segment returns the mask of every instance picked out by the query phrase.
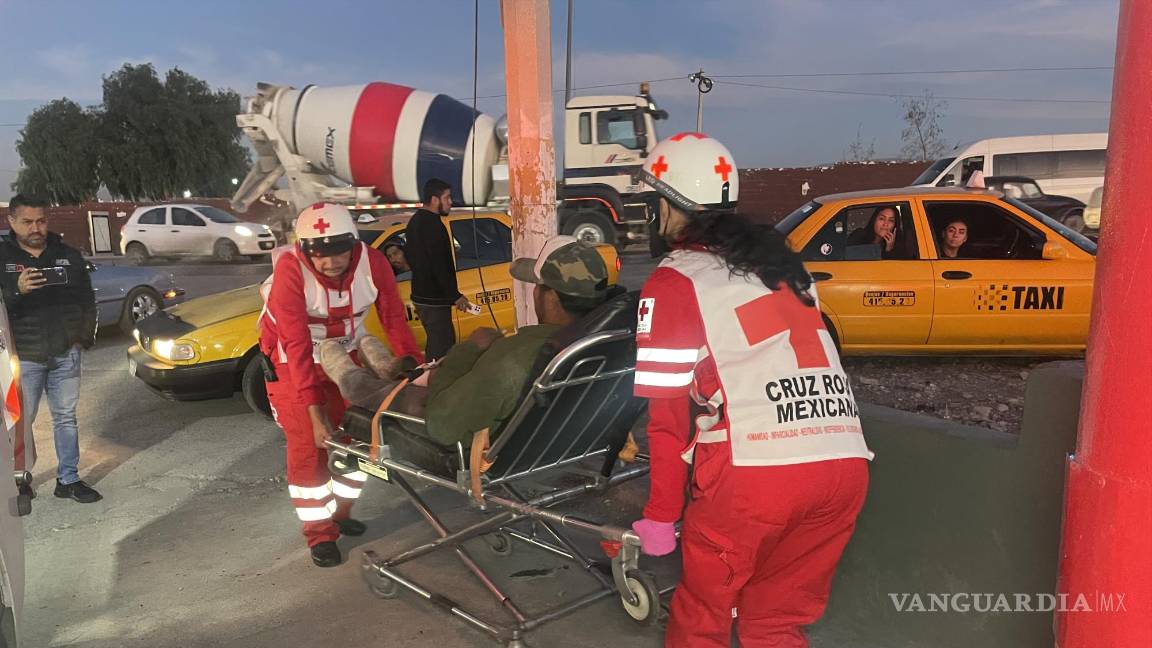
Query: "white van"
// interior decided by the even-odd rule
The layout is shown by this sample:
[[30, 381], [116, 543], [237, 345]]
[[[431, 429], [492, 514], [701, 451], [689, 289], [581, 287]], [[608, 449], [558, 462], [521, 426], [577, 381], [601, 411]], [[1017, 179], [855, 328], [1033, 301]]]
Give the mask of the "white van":
[[266, 259], [276, 245], [274, 236], [267, 225], [241, 222], [228, 212], [215, 207], [196, 204], [172, 204], [137, 208], [121, 230], [121, 251], [133, 263], [139, 265], [147, 262], [150, 257], [213, 256], [224, 262], [235, 262], [242, 254], [254, 260]]
[[1045, 193], [1072, 197], [1087, 203], [1095, 189], [1103, 185], [1107, 144], [1107, 133], [1085, 133], [992, 138], [956, 146], [951, 156], [936, 161], [914, 181], [913, 186], [949, 186], [965, 183], [973, 171], [980, 170], [987, 176], [1022, 176], [1034, 179]]

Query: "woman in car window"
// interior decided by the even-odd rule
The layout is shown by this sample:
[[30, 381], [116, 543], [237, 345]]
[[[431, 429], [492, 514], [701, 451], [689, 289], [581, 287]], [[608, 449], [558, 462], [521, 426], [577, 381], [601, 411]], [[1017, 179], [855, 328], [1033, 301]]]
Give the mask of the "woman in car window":
[[962, 246], [967, 242], [968, 236], [968, 227], [967, 222], [961, 219], [953, 219], [947, 223], [945, 227], [941, 230], [939, 239], [940, 243], [940, 255], [942, 259], [947, 258], [960, 258], [960, 251]]
[[904, 249], [902, 236], [898, 229], [898, 219], [897, 210], [892, 206], [881, 206], [875, 210], [864, 228], [857, 229], [849, 235], [848, 242], [849, 246], [873, 244], [879, 246], [882, 259], [897, 259], [904, 258]]

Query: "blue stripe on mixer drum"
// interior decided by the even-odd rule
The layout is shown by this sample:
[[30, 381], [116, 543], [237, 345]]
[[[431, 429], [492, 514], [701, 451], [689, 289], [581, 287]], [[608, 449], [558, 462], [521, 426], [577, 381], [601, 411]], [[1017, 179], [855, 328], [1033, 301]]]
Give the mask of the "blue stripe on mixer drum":
[[463, 181], [464, 159], [469, 137], [475, 120], [480, 113], [452, 98], [442, 94], [436, 96], [429, 107], [422, 129], [417, 162], [417, 183], [421, 190], [426, 181], [435, 177], [452, 184], [452, 198], [454, 203], [463, 204]]

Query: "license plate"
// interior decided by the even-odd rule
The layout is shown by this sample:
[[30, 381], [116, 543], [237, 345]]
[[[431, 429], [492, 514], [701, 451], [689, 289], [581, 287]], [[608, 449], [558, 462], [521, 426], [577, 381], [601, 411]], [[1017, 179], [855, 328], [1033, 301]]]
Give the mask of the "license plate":
[[128, 359], [128, 371], [131, 376], [135, 377], [137, 370], [137, 362], [133, 359]]
[[386, 481], [390, 481], [388, 470], [384, 467], [379, 466], [361, 459], [358, 459], [358, 464], [361, 471], [379, 478]]

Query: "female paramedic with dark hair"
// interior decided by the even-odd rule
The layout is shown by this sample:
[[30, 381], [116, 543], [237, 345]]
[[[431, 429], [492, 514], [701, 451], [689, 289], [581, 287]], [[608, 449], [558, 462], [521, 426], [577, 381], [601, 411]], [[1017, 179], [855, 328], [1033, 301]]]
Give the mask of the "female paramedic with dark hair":
[[650, 422], [651, 492], [642, 518], [633, 525], [646, 554], [663, 556], [676, 548], [675, 522], [682, 516], [689, 461], [694, 465], [690, 502], [683, 512], [683, 579], [673, 599], [665, 646], [680, 648], [729, 647], [733, 621], [743, 647], [807, 647], [802, 628], [822, 616], [838, 561], [854, 529], [868, 484], [867, 460], [873, 458], [862, 435], [853, 394], [819, 310], [813, 285], [799, 258], [774, 229], [752, 225], [734, 214], [740, 181], [730, 152], [719, 142], [699, 133], [682, 133], [658, 144], [647, 159], [641, 177], [658, 195], [659, 209], [651, 230], [654, 255], [669, 246], [672, 251], [644, 285], [638, 314], [635, 394], [649, 399]]

